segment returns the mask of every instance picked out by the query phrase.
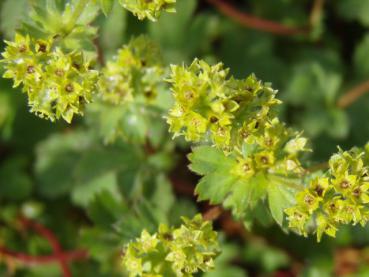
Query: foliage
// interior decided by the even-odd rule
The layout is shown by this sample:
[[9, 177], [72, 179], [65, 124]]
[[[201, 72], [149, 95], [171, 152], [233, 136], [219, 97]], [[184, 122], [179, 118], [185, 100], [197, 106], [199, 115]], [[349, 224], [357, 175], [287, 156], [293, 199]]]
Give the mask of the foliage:
[[367, 275], [369, 181], [368, 176], [369, 148], [368, 144], [369, 130], [365, 120], [368, 116], [367, 77], [368, 24], [367, 1], [316, 1], [264, 0], [258, 1], [134, 0], [3, 0], [0, 5], [1, 64], [0, 99], [0, 276], [211, 276], [296, 276]]

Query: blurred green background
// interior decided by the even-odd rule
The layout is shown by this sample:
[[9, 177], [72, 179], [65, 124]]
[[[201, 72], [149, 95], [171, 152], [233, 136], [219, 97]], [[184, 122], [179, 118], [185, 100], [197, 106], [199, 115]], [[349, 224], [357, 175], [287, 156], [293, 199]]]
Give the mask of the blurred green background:
[[[303, 34], [279, 35], [245, 26], [230, 16], [226, 16], [208, 0], [177, 0], [177, 14], [163, 14], [157, 23], [139, 21], [116, 3], [109, 17], [99, 16], [95, 23], [99, 28], [99, 41], [106, 60], [114, 56], [116, 50], [134, 36], [145, 33], [160, 45], [166, 64], [188, 63], [196, 57], [212, 62], [222, 61], [236, 77], [242, 78], [253, 72], [263, 81], [271, 82], [282, 100], [281, 117], [290, 125], [303, 132], [311, 141], [312, 152], [309, 158], [311, 164], [324, 163], [339, 145], [344, 149], [364, 145], [369, 139], [369, 92], [346, 107], [341, 107], [337, 104], [342, 95], [369, 79], [369, 0], [314, 1], [310, 0], [223, 0], [239, 12], [270, 20], [292, 28], [307, 27]], [[118, 269], [119, 261], [118, 234], [110, 230], [128, 230], [124, 223], [129, 218], [131, 226], [137, 216], [137, 229], [145, 211], [132, 214], [129, 199], [112, 199], [110, 194], [100, 194], [91, 205], [91, 199], [104, 188], [114, 194], [115, 190], [132, 190], [125, 184], [150, 179], [150, 168], [159, 168], [165, 172], [172, 171], [171, 160], [164, 154], [149, 161], [145, 160], [148, 165], [142, 173], [142, 154], [123, 143], [107, 147], [97, 143], [81, 118], [68, 125], [62, 122], [52, 123], [38, 118], [28, 112], [26, 97], [7, 80], [0, 79], [0, 244], [35, 255], [49, 253], [50, 249], [45, 240], [34, 234], [19, 233], [14, 218], [20, 211], [43, 222], [53, 229], [65, 248], [88, 247], [92, 259], [71, 264], [74, 276], [122, 276]], [[215, 227], [223, 230], [223, 253], [217, 261], [216, 270], [205, 276], [369, 276], [369, 227], [346, 227], [340, 230], [336, 239], [326, 238], [319, 245], [314, 238], [305, 239], [292, 234], [286, 234], [276, 226], [257, 224], [253, 230], [240, 235], [225, 223], [217, 222]], [[193, 214], [197, 208], [193, 198], [177, 190], [172, 192], [169, 184], [158, 191], [150, 192], [150, 199], [158, 212], [166, 215], [169, 222], [178, 222], [178, 215]], [[28, 0], [0, 0], [0, 33], [2, 40], [11, 40], [17, 27], [29, 10]], [[57, 264], [40, 265], [25, 267], [0, 255], [0, 276], [62, 276]], [[187, 165], [184, 156], [188, 151], [186, 147], [176, 145], [177, 163]], [[162, 182], [161, 176], [156, 176], [154, 182]], [[122, 220], [119, 213], [126, 215]]]

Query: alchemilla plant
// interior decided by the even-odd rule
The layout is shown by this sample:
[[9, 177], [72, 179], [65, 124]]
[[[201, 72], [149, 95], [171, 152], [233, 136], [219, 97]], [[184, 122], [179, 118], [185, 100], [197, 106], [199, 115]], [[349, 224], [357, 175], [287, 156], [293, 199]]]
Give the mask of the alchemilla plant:
[[[92, 272], [100, 265], [102, 274], [137, 276], [237, 276], [232, 273], [216, 273], [218, 264], [222, 268], [228, 247], [227, 230], [232, 233], [232, 226], [237, 226], [243, 237], [247, 237], [246, 231], [260, 224], [274, 224], [289, 236], [300, 235], [306, 237], [315, 235], [318, 242], [326, 240], [324, 235], [334, 237], [349, 225], [366, 225], [369, 220], [369, 144], [346, 151], [340, 148], [322, 166], [314, 167], [310, 161], [314, 148], [308, 139], [310, 131], [294, 127], [283, 112], [284, 106], [272, 84], [261, 80], [254, 74], [242, 76], [210, 56], [180, 61], [174, 49], [180, 47], [164, 33], [174, 27], [166, 22], [168, 14], [178, 12], [178, 24], [185, 27], [175, 36], [186, 36], [187, 25], [189, 34], [194, 26], [204, 24], [202, 19], [193, 23], [186, 19], [185, 1], [165, 0], [29, 0], [27, 16], [18, 20], [18, 28], [5, 39], [1, 62], [3, 78], [12, 80], [13, 89], [22, 92], [31, 113], [57, 125], [68, 124], [64, 132], [52, 135], [35, 146], [34, 179], [40, 189], [36, 195], [56, 201], [46, 210], [36, 201], [13, 204], [1, 201], [0, 222], [12, 227], [7, 229], [0, 228], [0, 262], [4, 262], [11, 271], [23, 270], [17, 259], [30, 262], [38, 260], [6, 249], [8, 240], [15, 249], [19, 247], [15, 230], [21, 228], [32, 229], [47, 238], [65, 276], [71, 276], [67, 265], [69, 261], [90, 255], [94, 265], [78, 276], [94, 276]], [[63, 198], [70, 198], [71, 206], [63, 212], [56, 212], [58, 218], [69, 212], [84, 223], [77, 230], [85, 253], [63, 253], [58, 242], [37, 220], [44, 221], [48, 212], [54, 212]], [[198, 175], [197, 183], [189, 194], [197, 197], [198, 205], [178, 196], [183, 190], [182, 172], [178, 163], [187, 154], [190, 171]], [[127, 28], [133, 28], [134, 16], [141, 21], [125, 44], [117, 45], [115, 35], [122, 31], [112, 23], [129, 18]], [[0, 177], [25, 166], [23, 157], [19, 156], [0, 172]], [[45, 242], [32, 237], [29, 249], [45, 251]], [[227, 14], [233, 11], [225, 2], [209, 0]], [[21, 175], [10, 180], [26, 186], [32, 180]], [[333, 74], [326, 79], [332, 89], [340, 82]], [[158, 43], [162, 38], [171, 50], [169, 54], [162, 50]], [[313, 64], [313, 74], [319, 74], [319, 66]], [[68, 245], [74, 240], [66, 236], [62, 240]], [[204, 204], [215, 206], [202, 213]], [[342, 116], [336, 109], [329, 116]], [[147, 34], [140, 34], [140, 30], [149, 30]], [[332, 102], [327, 95], [327, 107]], [[41, 273], [26, 276], [46, 276]], [[205, 36], [216, 31], [209, 29]], [[189, 36], [189, 49], [193, 42]], [[282, 32], [292, 31], [286, 27]]]

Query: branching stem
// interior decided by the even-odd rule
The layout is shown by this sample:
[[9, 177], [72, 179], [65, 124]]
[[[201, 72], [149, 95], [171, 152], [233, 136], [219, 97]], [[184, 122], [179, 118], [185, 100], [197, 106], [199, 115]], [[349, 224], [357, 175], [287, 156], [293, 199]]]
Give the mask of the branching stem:
[[50, 244], [52, 248], [54, 253], [50, 255], [42, 256], [34, 256], [22, 253], [17, 252], [10, 250], [3, 246], [0, 246], [0, 256], [12, 258], [17, 260], [22, 263], [27, 265], [38, 264], [43, 264], [55, 262], [59, 263], [63, 273], [63, 277], [71, 277], [72, 274], [68, 266], [68, 261], [84, 259], [88, 256], [87, 252], [84, 250], [79, 250], [68, 252], [64, 252], [58, 240], [52, 231], [47, 228], [41, 224], [26, 218], [20, 218], [20, 222], [25, 229], [32, 229], [37, 232], [40, 236], [44, 237]]

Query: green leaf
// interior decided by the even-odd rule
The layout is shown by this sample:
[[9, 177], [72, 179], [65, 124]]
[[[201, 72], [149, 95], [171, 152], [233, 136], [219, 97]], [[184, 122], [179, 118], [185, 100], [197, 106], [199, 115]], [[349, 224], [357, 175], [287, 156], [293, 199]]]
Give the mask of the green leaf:
[[316, 108], [318, 109], [312, 109], [308, 111], [310, 112], [304, 113], [301, 117], [301, 124], [304, 131], [310, 136], [315, 137], [322, 133], [323, 132], [328, 129], [329, 124], [328, 126], [329, 119], [327, 114], [324, 110], [320, 109]]
[[116, 172], [128, 170], [133, 167], [134, 168], [136, 167], [138, 162], [138, 158], [137, 154], [131, 146], [127, 145], [123, 145], [120, 147], [116, 147], [111, 146], [103, 147], [100, 145], [95, 145], [94, 149], [90, 149], [84, 153], [80, 158], [80, 161], [75, 165], [75, 178], [78, 183], [83, 184], [108, 173], [111, 172], [115, 173]]
[[32, 188], [32, 182], [30, 176], [27, 175], [26, 171], [27, 163], [26, 159], [19, 157], [11, 157], [13, 158], [4, 161], [0, 168], [0, 199], [17, 200], [22, 200], [30, 196]]
[[110, 229], [117, 220], [121, 217], [123, 213], [127, 211], [127, 207], [123, 203], [122, 199], [121, 199], [119, 194], [114, 194], [110, 192], [105, 190], [95, 195], [94, 199], [90, 203], [88, 206], [88, 216], [92, 219], [94, 223], [102, 227]]
[[287, 207], [291, 206], [294, 202], [294, 198], [296, 191], [294, 191], [290, 188], [285, 185], [286, 184], [275, 182], [270, 182], [267, 188], [269, 209], [272, 215], [276, 222], [281, 226], [283, 226], [284, 215], [284, 211]]
[[103, 12], [106, 17], [111, 11], [114, 3], [114, 0], [99, 0], [101, 8], [101, 9]]
[[360, 42], [356, 46], [353, 59], [354, 59], [354, 64], [356, 74], [362, 78], [366, 78], [369, 74], [369, 58], [367, 54], [369, 51], [369, 33], [367, 33]]
[[166, 58], [172, 62], [175, 61], [182, 62], [184, 53], [188, 52], [187, 45], [188, 35], [183, 36], [184, 33], [188, 33], [189, 27], [192, 23], [191, 19], [194, 12], [197, 4], [197, 0], [179, 0], [176, 4], [177, 13], [166, 13], [161, 15], [157, 22], [150, 22], [148, 27], [150, 35], [155, 41], [158, 41], [161, 46], [167, 50], [163, 53]]
[[226, 171], [230, 170], [235, 164], [235, 161], [225, 156], [223, 152], [215, 147], [205, 146], [201, 146], [194, 148], [192, 152], [188, 157], [191, 162], [189, 168], [193, 171], [201, 175], [212, 173], [213, 171], [221, 169], [221, 170]]
[[20, 0], [16, 1], [12, 0], [5, 0], [1, 2], [0, 25], [0, 29], [5, 35], [6, 39], [13, 39], [14, 34], [16, 29], [20, 27], [22, 19], [23, 19], [26, 13], [27, 9], [29, 9], [28, 0]]
[[[99, 267], [103, 269], [106, 273], [107, 272], [111, 271], [112, 262], [116, 257], [116, 253], [118, 253], [121, 247], [121, 239], [118, 234], [111, 232], [107, 232], [105, 228], [93, 227], [95, 228], [83, 229], [81, 231], [80, 238], [80, 242], [84, 248], [88, 249], [90, 256], [99, 263]], [[93, 274], [92, 275], [96, 274], [96, 272]]]
[[[99, 41], [100, 39], [101, 46], [105, 53], [111, 55], [115, 54], [115, 50], [122, 45], [124, 37], [124, 33], [126, 28], [126, 16], [127, 14], [125, 9], [121, 8], [117, 1], [114, 1], [114, 6], [112, 0], [108, 0], [108, 2], [111, 2], [114, 8], [110, 13], [103, 23], [100, 32]], [[106, 0], [100, 0], [104, 2]]]
[[356, 20], [363, 24], [364, 26], [368, 27], [369, 25], [369, 0], [339, 0], [341, 1], [337, 1], [337, 5], [336, 5], [338, 13], [343, 17], [349, 20]]
[[[304, 61], [302, 63], [295, 66], [285, 94], [286, 100], [294, 105], [312, 106], [324, 104], [324, 102], [329, 105], [333, 105], [335, 102], [336, 96], [341, 85], [342, 79], [341, 75], [336, 71], [324, 66], [318, 61], [312, 61], [308, 62]], [[306, 101], [306, 95], [309, 95], [309, 101]]]
[[237, 181], [237, 177], [233, 176], [227, 172], [216, 172], [214, 173], [210, 173], [204, 176], [196, 186], [195, 192], [198, 196], [198, 200], [209, 200], [211, 204], [219, 204], [223, 202], [229, 193], [231, 193], [232, 189]]
[[172, 189], [172, 185], [168, 179], [163, 175], [159, 175], [156, 179], [156, 187], [154, 192], [150, 200], [163, 214], [169, 214], [171, 209], [175, 203], [176, 200]]
[[74, 203], [81, 206], [87, 206], [94, 198], [98, 194], [103, 191], [108, 191], [115, 195], [119, 194], [119, 191], [116, 176], [114, 172], [108, 172], [108, 173], [98, 176], [84, 183], [79, 185], [73, 189], [71, 196]]
[[349, 131], [349, 122], [348, 117], [345, 111], [340, 109], [335, 108], [330, 110], [329, 111], [329, 123], [328, 123], [330, 128], [327, 129], [327, 131], [332, 137], [337, 138], [344, 138], [348, 135]]
[[188, 156], [191, 162], [190, 169], [195, 172], [203, 176], [197, 185], [195, 191], [199, 200], [208, 200], [212, 204], [218, 204], [223, 203], [224, 207], [230, 208], [236, 217], [244, 217], [249, 210], [255, 207], [259, 200], [265, 196], [267, 181], [264, 176], [264, 174], [260, 174], [248, 179], [244, 179], [239, 176], [232, 174], [231, 169], [236, 166], [237, 161], [232, 156], [227, 156], [221, 151], [213, 147], [205, 146], [194, 148], [193, 152]]
[[[77, 24], [82, 25], [86, 25], [90, 24], [95, 20], [99, 13], [100, 8], [98, 4], [94, 3], [96, 1], [88, 1], [88, 4], [84, 6], [84, 8], [80, 16], [78, 17]], [[82, 0], [74, 0], [74, 2], [80, 1]]]
[[[271, 273], [279, 268], [288, 266], [290, 262], [290, 258], [280, 249], [269, 246], [269, 245], [259, 241], [253, 241], [244, 248], [243, 255], [245, 260], [249, 263], [260, 266], [260, 269], [266, 273]], [[265, 274], [268, 275], [270, 274]]]
[[247, 212], [255, 207], [259, 200], [261, 200], [265, 195], [268, 182], [263, 174], [259, 174], [247, 180], [239, 180], [234, 183], [230, 193], [224, 201], [223, 205], [227, 208], [232, 208], [233, 213], [237, 217], [244, 217]]
[[73, 132], [65, 134], [59, 134], [51, 136], [46, 140], [39, 144], [36, 150], [36, 158], [35, 170], [38, 190], [44, 195], [48, 197], [57, 197], [67, 194], [74, 185], [74, 170], [82, 152], [90, 146], [91, 140], [86, 133], [80, 132]]

